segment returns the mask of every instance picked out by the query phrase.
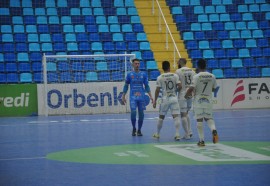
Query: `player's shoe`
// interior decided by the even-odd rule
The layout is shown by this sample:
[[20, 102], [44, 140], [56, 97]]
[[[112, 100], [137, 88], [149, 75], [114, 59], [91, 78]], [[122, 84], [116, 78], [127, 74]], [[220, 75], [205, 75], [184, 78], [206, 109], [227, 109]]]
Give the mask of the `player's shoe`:
[[153, 133], [153, 138], [159, 139], [160, 138], [159, 134], [155, 133], [154, 135]]
[[136, 136], [136, 129], [133, 129], [132, 132], [132, 136]]
[[214, 144], [218, 142], [218, 135], [216, 130], [213, 130], [212, 133], [213, 138], [213, 142]]
[[196, 144], [200, 147], [201, 147], [205, 146], [205, 142], [204, 141], [200, 141]]
[[175, 142], [176, 141], [180, 141], [181, 137], [178, 135], [174, 137]]
[[186, 135], [182, 138], [184, 139], [189, 140], [191, 139], [190, 136], [190, 135]]
[[138, 130], [137, 132], [137, 136], [143, 136], [143, 133], [142, 135], [141, 130]]
[[193, 135], [193, 134], [191, 132], [189, 135], [191, 139]]

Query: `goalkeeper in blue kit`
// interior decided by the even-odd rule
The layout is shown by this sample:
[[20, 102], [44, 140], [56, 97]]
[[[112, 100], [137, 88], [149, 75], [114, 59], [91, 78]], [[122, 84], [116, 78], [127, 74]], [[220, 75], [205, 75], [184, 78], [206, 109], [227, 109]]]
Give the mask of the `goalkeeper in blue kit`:
[[[140, 63], [139, 59], [133, 59], [132, 61], [133, 71], [129, 72], [126, 77], [125, 84], [123, 88], [123, 93], [122, 100], [126, 105], [126, 94], [128, 90], [129, 84], [130, 86], [130, 100], [131, 118], [132, 128], [133, 126], [132, 132], [132, 136], [142, 136], [141, 128], [142, 128], [144, 117], [144, 110], [146, 109], [145, 96], [145, 92], [147, 92], [152, 102], [153, 102], [153, 99], [151, 93], [147, 76], [145, 72], [140, 71]], [[138, 123], [138, 127], [136, 130], [136, 123], [137, 107], [138, 109], [138, 116], [139, 114]]]

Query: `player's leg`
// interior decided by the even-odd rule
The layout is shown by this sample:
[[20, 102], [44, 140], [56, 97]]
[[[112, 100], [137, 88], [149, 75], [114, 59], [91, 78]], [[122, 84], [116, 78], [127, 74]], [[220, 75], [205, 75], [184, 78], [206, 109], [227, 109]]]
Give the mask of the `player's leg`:
[[192, 99], [188, 99], [187, 102], [187, 113], [186, 111], [187, 115], [186, 116], [188, 125], [186, 126], [188, 126], [189, 136], [192, 137], [193, 133], [192, 131], [190, 119], [189, 114], [190, 109], [191, 111], [192, 103]]
[[168, 106], [167, 102], [165, 100], [161, 100], [161, 103], [159, 107], [159, 118], [157, 122], [157, 132], [153, 134], [153, 137], [157, 139], [160, 137], [160, 133], [163, 123], [165, 116], [167, 113], [169, 107]]
[[137, 136], [142, 136], [141, 129], [143, 125], [144, 117], [144, 110], [146, 109], [145, 104], [145, 102], [143, 101], [138, 101], [138, 116], [139, 114], [138, 123], [138, 127]]
[[133, 128], [132, 131], [132, 136], [136, 136], [136, 114], [137, 116], [136, 107], [137, 107], [136, 104], [135, 100], [130, 100], [131, 117], [131, 121], [132, 127]]
[[198, 146], [205, 146], [204, 139], [203, 121], [203, 117], [202, 116], [203, 112], [204, 112], [202, 108], [196, 108], [194, 109], [196, 120], [197, 118], [197, 130], [199, 138]]
[[174, 139], [177, 141], [181, 140], [180, 139], [180, 133], [179, 135], [180, 126], [180, 114], [179, 116], [180, 109], [179, 104], [177, 99], [173, 97], [169, 98], [171, 99], [170, 102], [171, 102], [170, 107], [172, 116], [174, 120], [175, 130], [176, 128], [175, 137]]
[[209, 105], [209, 107], [204, 109], [205, 117], [206, 123], [207, 121], [208, 126], [210, 129], [212, 133], [212, 139], [213, 143], [217, 143], [219, 139], [218, 136], [216, 128], [215, 121], [213, 119], [213, 110], [212, 105]]
[[180, 112], [181, 116], [181, 120], [182, 124], [185, 134], [183, 138], [188, 139], [190, 139], [189, 134], [188, 123], [186, 115], [188, 114], [186, 114], [187, 106], [186, 101], [182, 99], [180, 99], [179, 102]]

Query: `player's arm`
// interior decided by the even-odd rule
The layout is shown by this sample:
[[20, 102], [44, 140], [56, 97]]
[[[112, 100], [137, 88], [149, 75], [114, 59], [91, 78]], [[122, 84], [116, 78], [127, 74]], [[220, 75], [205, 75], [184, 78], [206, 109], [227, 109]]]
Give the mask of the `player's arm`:
[[146, 76], [145, 77], [144, 82], [145, 90], [148, 94], [152, 103], [153, 103], [153, 99], [150, 88], [149, 83], [149, 82]]
[[192, 86], [190, 86], [186, 92], [185, 97], [184, 95], [185, 99], [190, 99], [192, 96], [192, 92], [194, 91], [194, 87]]
[[158, 98], [160, 91], [161, 88], [160, 87], [156, 87], [155, 94], [155, 98], [153, 102], [153, 108], [156, 108], [156, 102]]
[[126, 102], [126, 93], [127, 93], [130, 82], [129, 80], [129, 76], [127, 74], [126, 80], [124, 85], [123, 90], [122, 100], [125, 105]]

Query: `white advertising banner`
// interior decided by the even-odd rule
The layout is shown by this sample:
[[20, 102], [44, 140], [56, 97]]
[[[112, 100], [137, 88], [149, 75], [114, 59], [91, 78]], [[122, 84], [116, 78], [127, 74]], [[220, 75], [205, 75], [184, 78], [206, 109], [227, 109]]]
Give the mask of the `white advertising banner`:
[[[47, 105], [49, 115], [78, 114], [124, 113], [130, 111], [129, 104], [129, 91], [127, 94], [127, 105], [123, 104], [121, 99], [124, 82], [92, 82], [90, 83], [81, 83], [59, 84], [48, 84], [46, 93], [45, 93], [43, 84], [38, 84], [38, 109], [39, 115], [44, 115], [46, 106]], [[252, 108], [270, 108], [270, 99], [269, 101], [270, 93], [270, 78], [259, 78], [255, 79], [231, 79], [217, 80], [218, 87], [213, 94], [213, 105], [214, 109], [229, 109]], [[156, 82], [152, 81], [149, 83], [153, 98], [155, 93]], [[148, 98], [146, 110], [149, 111], [158, 111], [158, 108], [154, 109], [151, 102], [150, 103]], [[45, 101], [44, 96], [47, 96], [47, 103], [43, 102]]]
[[226, 79], [222, 80], [223, 94], [223, 108], [226, 109], [250, 108], [270, 108], [270, 78], [255, 78], [253, 79]]

